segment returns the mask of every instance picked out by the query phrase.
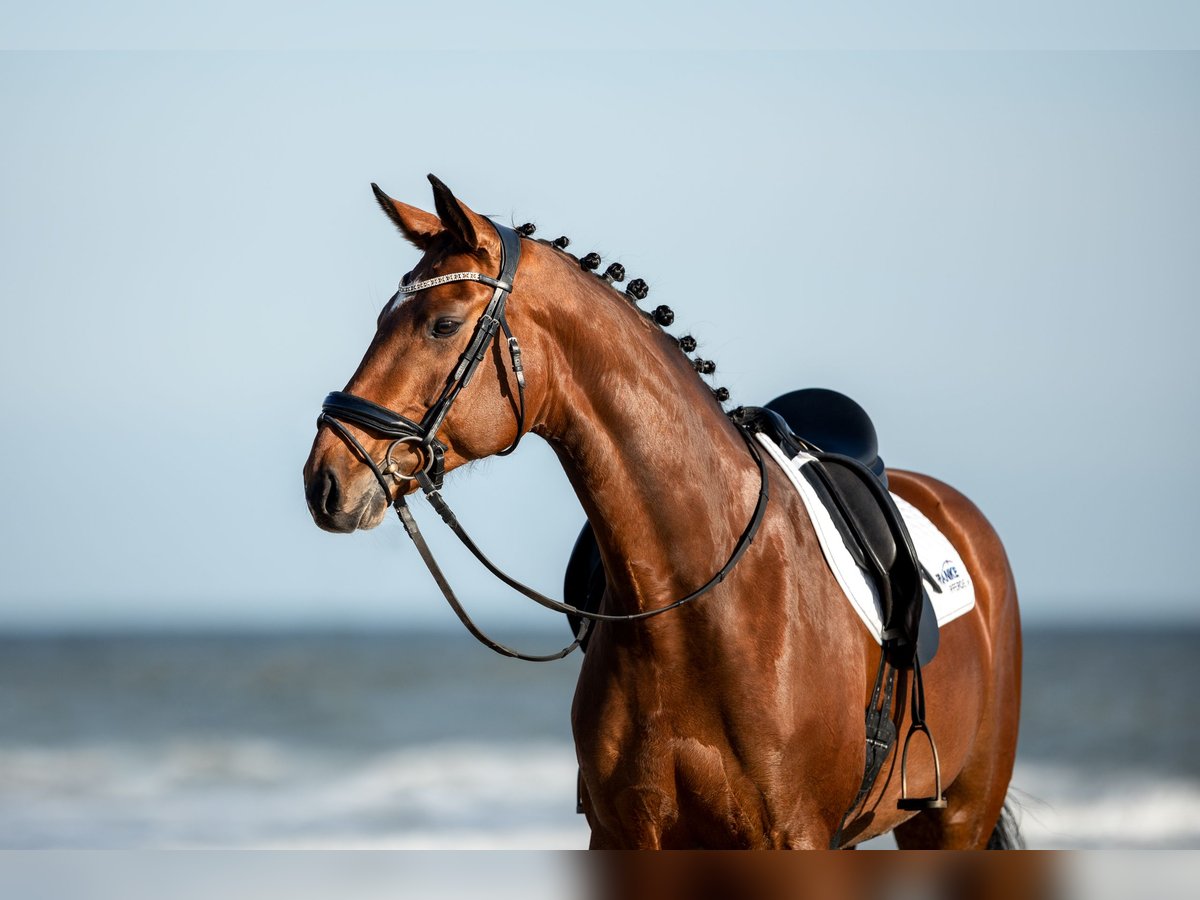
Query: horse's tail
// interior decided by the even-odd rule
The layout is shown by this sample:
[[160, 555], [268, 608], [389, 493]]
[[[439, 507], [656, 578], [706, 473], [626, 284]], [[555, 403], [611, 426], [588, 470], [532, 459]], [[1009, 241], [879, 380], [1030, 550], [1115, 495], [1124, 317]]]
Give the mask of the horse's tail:
[[1010, 800], [1006, 800], [986, 846], [986, 850], [1026, 850], [1025, 842], [1020, 833], [1017, 820], [1014, 811], [1014, 803]]

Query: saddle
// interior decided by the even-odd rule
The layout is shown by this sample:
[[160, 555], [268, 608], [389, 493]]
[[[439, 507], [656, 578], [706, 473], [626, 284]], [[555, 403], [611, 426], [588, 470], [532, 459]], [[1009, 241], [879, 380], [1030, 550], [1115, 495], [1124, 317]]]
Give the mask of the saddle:
[[[924, 616], [929, 601], [924, 588], [925, 575], [906, 525], [887, 488], [886, 470], [880, 457], [875, 429], [865, 410], [849, 397], [828, 389], [812, 388], [794, 391], [773, 400], [764, 407], [743, 407], [730, 414], [733, 421], [752, 432], [765, 434], [791, 459], [802, 453], [814, 458], [800, 470], [822, 501], [857, 565], [871, 577], [879, 596], [883, 622], [882, 644], [889, 663], [898, 668], [911, 668], [920, 648], [921, 662], [926, 664], [937, 650], [936, 619], [931, 610]], [[936, 579], [927, 578], [936, 587]]]

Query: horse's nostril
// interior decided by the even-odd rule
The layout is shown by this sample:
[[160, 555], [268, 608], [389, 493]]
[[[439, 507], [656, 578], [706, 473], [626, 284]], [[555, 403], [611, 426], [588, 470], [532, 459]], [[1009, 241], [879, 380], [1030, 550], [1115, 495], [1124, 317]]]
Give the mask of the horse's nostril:
[[339, 510], [341, 499], [341, 494], [339, 482], [335, 474], [328, 471], [326, 473], [327, 484], [325, 488], [323, 500], [324, 508], [327, 513], [334, 513]]
[[336, 476], [327, 469], [320, 469], [309, 482], [308, 491], [309, 504], [315, 511], [332, 514], [337, 512], [341, 492]]

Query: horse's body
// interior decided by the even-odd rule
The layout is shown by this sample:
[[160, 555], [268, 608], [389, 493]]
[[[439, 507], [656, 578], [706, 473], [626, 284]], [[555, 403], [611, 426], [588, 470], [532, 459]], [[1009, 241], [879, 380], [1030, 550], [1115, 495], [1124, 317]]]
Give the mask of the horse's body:
[[[803, 504], [775, 463], [769, 463], [770, 505], [753, 545], [724, 582], [692, 604], [641, 622], [597, 622], [581, 672], [571, 715], [594, 847], [827, 847], [858, 790], [864, 763], [864, 712], [881, 652], [850, 607], [826, 564]], [[743, 440], [676, 343], [601, 279], [581, 270], [575, 258], [542, 242], [525, 240], [508, 315], [520, 339], [528, 381], [528, 428], [553, 446], [597, 534], [607, 578], [604, 613], [632, 613], [662, 606], [700, 586], [726, 562], [754, 507], [760, 476]], [[899, 768], [894, 751], [866, 802], [844, 827], [850, 844], [895, 829], [900, 846], [983, 848], [1000, 816], [1015, 754], [1020, 684], [1020, 638], [1015, 586], [1000, 540], [979, 511], [957, 491], [926, 476], [891, 470], [891, 489], [922, 511], [958, 548], [976, 587], [976, 608], [944, 628], [938, 657], [924, 670], [928, 722], [937, 736], [949, 809], [915, 814], [898, 810]], [[384, 311], [376, 338], [346, 389], [417, 419], [432, 400], [465, 341], [433, 334], [446, 320], [474, 321], [487, 297], [484, 287], [461, 282], [432, 289]], [[385, 212], [425, 254], [416, 271], [419, 277], [468, 270], [495, 274], [497, 240], [488, 225], [435, 182], [439, 218], [379, 195]], [[341, 440], [321, 428], [304, 471], [310, 506], [318, 525], [339, 532], [377, 525], [387, 508], [383, 491]], [[499, 341], [441, 431], [448, 469], [497, 452], [514, 440], [514, 393]], [[909, 767], [910, 789], [928, 794], [933, 786], [932, 763], [915, 749]], [[378, 458], [387, 444], [363, 433], [364, 445]]]

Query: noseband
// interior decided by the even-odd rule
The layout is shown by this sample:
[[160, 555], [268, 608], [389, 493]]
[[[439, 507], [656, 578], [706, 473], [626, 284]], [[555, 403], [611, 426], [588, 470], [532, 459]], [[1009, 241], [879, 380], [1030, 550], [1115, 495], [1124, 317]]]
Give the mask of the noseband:
[[[722, 582], [748, 549], [763, 520], [768, 500], [768, 472], [756, 441], [739, 423], [735, 423], [759, 469], [760, 487], [755, 509], [725, 565], [700, 588], [664, 606], [632, 614], [616, 615], [587, 611], [552, 599], [505, 574], [478, 548], [441, 495], [446, 447], [436, 436], [456, 399], [476, 372], [499, 329], [505, 336], [518, 389], [517, 432], [511, 444], [497, 455], [510, 455], [521, 441], [525, 422], [525, 382], [520, 349], [506, 319], [506, 302], [512, 290], [520, 255], [520, 235], [514, 230], [491, 221], [501, 240], [501, 265], [498, 279], [475, 272], [452, 273], [416, 282], [402, 281], [392, 299], [454, 281], [476, 281], [493, 287], [493, 295], [478, 320], [472, 337], [441, 393], [419, 423], [371, 401], [348, 392], [336, 391], [327, 395], [317, 422], [333, 429], [371, 470], [387, 498], [393, 494], [387, 479], [416, 481], [439, 516], [483, 566], [503, 583], [548, 609], [580, 617], [584, 623], [574, 642], [553, 654], [525, 655], [494, 640], [480, 630], [466, 612], [432, 554], [402, 493], [397, 492], [392, 502], [405, 529], [453, 610], [473, 636], [500, 655], [538, 663], [562, 658], [582, 644], [593, 621], [632, 621], [660, 615], [697, 599]], [[345, 424], [350, 424], [391, 440], [380, 466]], [[411, 446], [422, 459], [412, 473], [402, 473], [391, 455], [400, 446]]]

